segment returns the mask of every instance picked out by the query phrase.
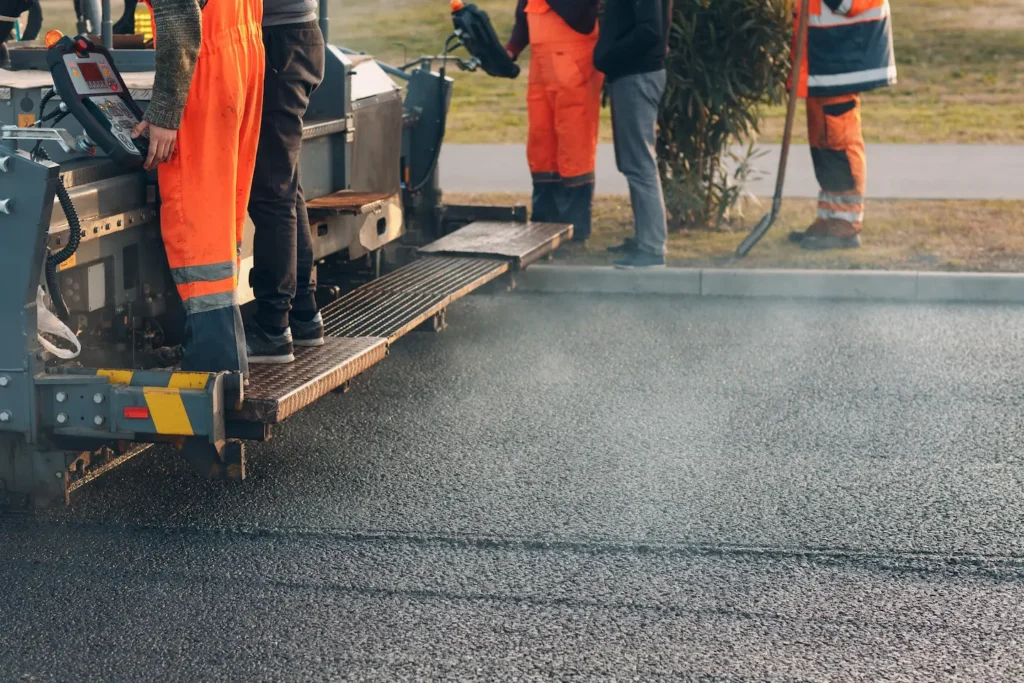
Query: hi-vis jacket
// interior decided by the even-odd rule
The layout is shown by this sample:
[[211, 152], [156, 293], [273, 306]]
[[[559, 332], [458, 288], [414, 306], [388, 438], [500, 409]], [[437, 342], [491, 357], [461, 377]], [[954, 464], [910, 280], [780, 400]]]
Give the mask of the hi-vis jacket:
[[889, 0], [810, 0], [808, 34], [803, 67], [801, 71], [800, 96], [824, 97], [862, 92], [895, 84], [897, 79], [893, 42]]

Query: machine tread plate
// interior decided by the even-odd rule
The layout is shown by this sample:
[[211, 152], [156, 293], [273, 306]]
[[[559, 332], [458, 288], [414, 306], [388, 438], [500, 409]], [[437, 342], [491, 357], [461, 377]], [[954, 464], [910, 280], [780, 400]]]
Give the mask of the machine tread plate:
[[507, 272], [510, 266], [507, 262], [483, 258], [435, 257], [427, 259], [420, 259], [360, 287], [322, 309], [327, 335], [333, 337], [381, 337], [393, 342], [441, 312], [450, 304]]
[[390, 200], [395, 197], [396, 193], [382, 192], [357, 192], [345, 190], [305, 202], [310, 220], [347, 214], [352, 215], [361, 215], [373, 212], [381, 208]]
[[320, 137], [323, 137], [348, 131], [349, 123], [346, 118], [336, 119], [308, 120], [304, 123], [302, 135], [303, 141]]
[[228, 419], [267, 424], [279, 423], [383, 360], [387, 354], [387, 340], [379, 337], [354, 337], [350, 338], [327, 338], [324, 346], [311, 348], [295, 347], [295, 363], [279, 365], [250, 365], [250, 377], [241, 411], [230, 415]]
[[471, 223], [440, 239], [419, 249], [420, 253], [427, 255], [435, 254], [500, 258], [509, 259], [515, 268], [522, 269], [557, 249], [562, 242], [572, 238], [573, 228], [571, 224], [542, 223], [492, 222], [480, 221]]

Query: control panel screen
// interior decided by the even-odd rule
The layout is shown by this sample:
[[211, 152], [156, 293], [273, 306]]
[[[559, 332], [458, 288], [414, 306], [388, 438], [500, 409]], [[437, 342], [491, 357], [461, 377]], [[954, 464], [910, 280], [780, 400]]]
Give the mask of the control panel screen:
[[99, 67], [96, 63], [83, 61], [78, 63], [82, 75], [87, 84], [93, 87], [106, 87], [106, 80], [103, 76]]
[[120, 90], [115, 73], [106, 60], [100, 55], [91, 55], [86, 58], [77, 58], [73, 55], [65, 55], [63, 59], [76, 91], [80, 95], [93, 95], [103, 93], [116, 93]]

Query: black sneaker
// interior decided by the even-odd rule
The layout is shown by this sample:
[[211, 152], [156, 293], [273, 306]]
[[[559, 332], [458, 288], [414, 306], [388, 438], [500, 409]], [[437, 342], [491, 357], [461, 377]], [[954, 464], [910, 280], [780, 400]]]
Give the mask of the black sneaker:
[[638, 250], [630, 254], [625, 258], [619, 261], [614, 264], [617, 269], [627, 270], [642, 269], [664, 268], [666, 264], [664, 256], [651, 254], [644, 252]]
[[606, 251], [613, 254], [631, 254], [637, 250], [637, 244], [635, 238], [626, 238], [621, 244], [608, 247]]
[[295, 361], [293, 338], [290, 329], [286, 329], [282, 335], [270, 334], [254, 321], [249, 321], [245, 326], [246, 346], [249, 364], [287, 364]]
[[317, 347], [325, 345], [324, 333], [325, 333], [322, 315], [318, 312], [312, 320], [308, 321], [304, 321], [300, 320], [293, 315], [290, 321], [294, 346], [299, 347]]

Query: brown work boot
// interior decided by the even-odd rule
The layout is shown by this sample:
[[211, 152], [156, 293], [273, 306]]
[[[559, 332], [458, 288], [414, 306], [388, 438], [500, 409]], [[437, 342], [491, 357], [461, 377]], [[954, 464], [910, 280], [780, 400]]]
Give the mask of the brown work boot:
[[819, 251], [825, 250], [860, 248], [861, 244], [858, 228], [849, 222], [837, 219], [829, 219], [821, 221], [823, 228], [813, 234], [808, 233], [800, 242], [802, 249]]
[[833, 249], [856, 249], [860, 247], [860, 228], [852, 223], [836, 218], [830, 218], [823, 221], [823, 233], [808, 234], [800, 243], [800, 248], [810, 251], [825, 251]]
[[830, 235], [807, 237], [801, 243], [801, 248], [805, 250], [822, 251], [826, 250], [847, 249], [853, 249], [861, 247], [861, 240], [859, 235], [855, 234], [847, 237], [841, 237]]
[[804, 231], [794, 231], [789, 234], [789, 241], [796, 243], [802, 243], [805, 237], [814, 236], [822, 236], [828, 233], [827, 223], [824, 219], [818, 218]]

